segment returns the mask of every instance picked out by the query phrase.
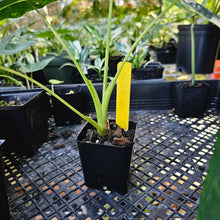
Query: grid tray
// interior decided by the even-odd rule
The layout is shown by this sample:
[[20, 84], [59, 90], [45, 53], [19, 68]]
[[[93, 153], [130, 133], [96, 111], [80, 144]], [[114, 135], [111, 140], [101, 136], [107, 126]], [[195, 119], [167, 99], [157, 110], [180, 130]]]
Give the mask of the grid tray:
[[[10, 156], [4, 156], [7, 188], [11, 215], [11, 219], [18, 220], [39, 220], [43, 219], [52, 220], [68, 219], [73, 220], [109, 220], [114, 219], [118, 220], [171, 219], [195, 219], [203, 182], [205, 178], [209, 160], [212, 154], [217, 132], [219, 117], [217, 113], [209, 110], [203, 118], [181, 119], [166, 110], [161, 111], [132, 111], [130, 119], [137, 122], [137, 126], [134, 150], [132, 160], [131, 175], [128, 193], [123, 196], [117, 193], [104, 190], [98, 190], [87, 188], [84, 182], [78, 149], [76, 143], [76, 136], [84, 124], [84, 120], [80, 125], [64, 127], [57, 127], [51, 125], [50, 140], [42, 145], [34, 156], [30, 158], [20, 157], [14, 154]], [[114, 114], [109, 113], [109, 117], [114, 119]]]

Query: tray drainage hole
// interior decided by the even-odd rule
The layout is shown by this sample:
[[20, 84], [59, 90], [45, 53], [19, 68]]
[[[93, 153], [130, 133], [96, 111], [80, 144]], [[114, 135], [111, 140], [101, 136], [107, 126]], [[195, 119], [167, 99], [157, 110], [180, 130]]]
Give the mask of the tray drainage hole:
[[185, 215], [187, 212], [185, 210], [181, 209], [178, 211], [181, 215]]
[[46, 212], [44, 213], [48, 215], [51, 214], [51, 211], [47, 209], [43, 212]]
[[148, 215], [152, 212], [148, 209], [145, 209], [144, 212], [144, 213]]
[[44, 218], [40, 215], [36, 215], [38, 216], [35, 216], [34, 220], [35, 219], [36, 220], [40, 220]]
[[115, 215], [116, 213], [115, 209], [111, 209], [110, 212], [112, 215]]
[[137, 211], [135, 210], [131, 210], [131, 213], [134, 217], [137, 213]]
[[62, 212], [66, 215], [70, 214], [70, 211], [66, 209]]
[[98, 215], [102, 215], [104, 211], [101, 209], [99, 209], [97, 213]]

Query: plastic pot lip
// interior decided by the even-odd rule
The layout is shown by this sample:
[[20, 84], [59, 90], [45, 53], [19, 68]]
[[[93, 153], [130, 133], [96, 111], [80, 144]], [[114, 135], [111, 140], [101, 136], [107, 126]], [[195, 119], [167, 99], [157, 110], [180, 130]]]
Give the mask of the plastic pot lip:
[[[11, 111], [16, 110], [18, 110], [23, 108], [28, 105], [29, 105], [44, 93], [44, 91], [30, 91], [26, 90], [28, 91], [24, 91], [8, 92], [8, 93], [6, 92], [2, 93], [3, 94], [8, 94], [13, 96], [14, 94], [18, 94], [18, 97], [25, 93], [33, 93], [33, 95], [27, 99], [28, 100], [23, 103], [24, 104], [11, 106], [10, 105], [8, 106], [0, 106], [0, 111], [13, 110]], [[0, 94], [0, 98], [1, 96], [1, 92]]]
[[[122, 145], [124, 146], [109, 145], [99, 144], [91, 142], [86, 142], [82, 140], [82, 137], [85, 129], [86, 131], [88, 126], [88, 128], [90, 128], [94, 127], [88, 122], [87, 121], [79, 132], [77, 136], [77, 143], [79, 147], [79, 145], [88, 144], [92, 146], [96, 146], [98, 145], [106, 147], [117, 148], [119, 149], [120, 147], [121, 149], [123, 148], [132, 147], [130, 146]], [[130, 125], [134, 128], [131, 129], [134, 129], [135, 134], [136, 134], [137, 123], [133, 121], [129, 120], [129, 127]], [[115, 121], [115, 119], [109, 119], [110, 122]], [[135, 139], [135, 135], [134, 135], [134, 139], [133, 140]], [[95, 118], [94, 120], [96, 120]]]
[[[81, 93], [82, 87], [80, 85], [76, 85], [76, 86], [73, 87], [75, 88], [61, 87], [55, 87], [54, 90], [56, 94], [60, 95], [64, 96], [62, 95], [74, 96], [72, 95], [77, 95]], [[69, 93], [66, 92], [71, 90], [75, 91], [74, 92], [73, 94]]]
[[[173, 82], [173, 85], [177, 88], [188, 89], [186, 88], [193, 89], [198, 89], [198, 87], [188, 87], [188, 83], [189, 85], [190, 81], [181, 81], [179, 82]], [[198, 81], [196, 81], [196, 83], [200, 83], [202, 84], [202, 88], [209, 88], [210, 86], [208, 83], [200, 80]]]
[[[195, 31], [204, 30], [210, 30], [217, 31], [219, 32], [220, 30], [216, 25], [212, 24], [195, 24], [194, 29]], [[192, 24], [188, 24], [186, 25], [178, 25], [178, 29], [182, 31], [190, 31], [191, 25]]]

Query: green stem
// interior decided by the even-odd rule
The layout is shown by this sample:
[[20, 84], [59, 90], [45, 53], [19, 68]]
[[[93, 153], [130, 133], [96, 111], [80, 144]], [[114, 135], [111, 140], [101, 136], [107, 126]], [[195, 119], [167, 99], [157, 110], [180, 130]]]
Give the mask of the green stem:
[[[24, 79], [26, 80], [27, 88], [30, 89], [30, 84], [28, 80], [29, 79]], [[25, 72], [24, 74], [27, 76]]]
[[195, 45], [194, 30], [194, 25], [196, 24], [192, 24], [191, 27], [190, 32], [191, 30], [191, 72], [192, 76], [191, 83], [192, 86], [195, 86]]
[[0, 75], [0, 77], [8, 78], [9, 79], [15, 82], [19, 85], [25, 89], [27, 88], [22, 84], [23, 83], [19, 81], [14, 78], [7, 75]]
[[109, 84], [105, 92], [104, 98], [102, 101], [102, 110], [105, 116], [107, 117], [107, 114], [109, 102], [112, 92], [117, 80], [120, 73], [124, 65], [127, 61], [129, 57], [134, 50], [138, 44], [148, 32], [165, 14], [171, 8], [180, 0], [176, 0], [171, 4], [155, 19], [153, 21], [138, 38], [132, 46], [130, 50], [125, 57], [116, 74], [112, 81]]
[[21, 77], [27, 80], [28, 80], [34, 84], [38, 86], [48, 93], [53, 96], [61, 102], [70, 109], [81, 117], [85, 120], [87, 121], [95, 127], [99, 133], [103, 135], [106, 131], [94, 120], [84, 115], [72, 106], [58, 95], [48, 88], [42, 84], [35, 80], [22, 73], [19, 72], [3, 66], [0, 66], [0, 70], [1, 70], [12, 73], [13, 74]]
[[32, 5], [30, 1], [28, 1], [28, 2], [38, 14], [46, 24], [48, 27], [53, 33], [58, 40], [66, 51], [72, 60], [80, 74], [84, 81], [92, 97], [93, 102], [95, 107], [97, 118], [98, 123], [99, 125], [104, 127], [106, 124], [107, 123], [103, 121], [102, 113], [103, 115], [102, 110], [101, 103], [96, 90], [90, 80], [88, 80], [79, 64], [75, 59], [73, 55], [67, 45], [62, 39], [56, 31], [43, 15], [40, 12], [37, 8]]
[[109, 5], [109, 13], [108, 18], [107, 35], [106, 43], [105, 58], [104, 75], [103, 83], [103, 87], [102, 100], [104, 97], [106, 88], [107, 88], [108, 72], [109, 56], [110, 39], [111, 33], [111, 26], [112, 12], [113, 4], [113, 0], [110, 0]]

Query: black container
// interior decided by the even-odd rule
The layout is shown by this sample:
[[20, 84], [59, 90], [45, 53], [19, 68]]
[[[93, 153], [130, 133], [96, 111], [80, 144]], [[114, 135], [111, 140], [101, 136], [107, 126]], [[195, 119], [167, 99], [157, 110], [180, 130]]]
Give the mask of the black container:
[[109, 59], [109, 66], [108, 75], [112, 77], [114, 77], [117, 71], [117, 65], [121, 60], [122, 62], [123, 56], [111, 56]]
[[[115, 191], [122, 194], [126, 193], [128, 189], [128, 183], [130, 170], [130, 166], [133, 148], [133, 146], [111, 146], [107, 145], [84, 142], [82, 141], [84, 138], [88, 129], [92, 127], [88, 122], [79, 134], [77, 140], [84, 177], [86, 185], [91, 188], [99, 189], [103, 189], [103, 187], [107, 187], [108, 190]], [[129, 122], [129, 129], [135, 129], [137, 125], [133, 122]]]
[[[57, 126], [64, 126], [78, 124], [81, 122], [81, 117], [79, 116], [67, 107], [57, 99], [53, 97], [52, 96], [53, 109], [53, 113], [56, 125]], [[76, 108], [79, 111], [81, 111], [82, 107], [81, 102], [82, 97], [81, 88], [80, 86], [75, 86], [77, 87], [67, 88], [64, 87], [60, 88], [55, 88], [55, 93], [57, 94], [66, 101], [72, 106]]]
[[163, 77], [163, 72], [164, 68], [161, 64], [160, 62], [151, 62], [153, 63], [149, 63], [145, 68], [142, 68], [132, 69], [132, 77], [131, 75], [132, 80], [138, 80], [155, 79], [159, 79]]
[[5, 220], [10, 220], [10, 215], [8, 199], [6, 186], [5, 181], [5, 173], [3, 160], [2, 155], [2, 148], [5, 140], [0, 139], [0, 211], [1, 215], [4, 219]]
[[[195, 73], [212, 73], [213, 71], [216, 55], [220, 37], [220, 29], [216, 26], [211, 24], [207, 25], [194, 25], [195, 47]], [[178, 25], [179, 33], [179, 39], [177, 49], [177, 59], [176, 61], [177, 69], [185, 73], [191, 73], [191, 33], [190, 31], [191, 25]]]
[[63, 81], [63, 84], [68, 84], [81, 83], [82, 81], [82, 79], [76, 68], [72, 66], [68, 65], [65, 66], [61, 68], [62, 65], [66, 63], [71, 63], [72, 65], [72, 61], [64, 56], [65, 55], [61, 55], [59, 56], [55, 56], [55, 58], [43, 69], [45, 80], [46, 78], [46, 84], [50, 85], [49, 81], [50, 79], [54, 79], [58, 80]]
[[6, 92], [0, 93], [0, 100], [8, 101], [11, 100], [19, 100], [24, 104], [13, 106], [0, 106], [0, 122], [1, 120], [0, 131], [1, 137], [7, 141], [5, 143], [7, 151], [8, 152], [4, 151], [5, 153], [16, 152], [17, 154], [29, 156], [33, 155], [37, 149], [43, 142], [47, 140], [48, 132], [48, 118], [50, 113], [48, 97], [44, 91], [33, 91], [25, 90], [27, 91]]
[[203, 117], [205, 112], [208, 105], [208, 102], [209, 84], [205, 83], [206, 82], [198, 81], [200, 82], [196, 82], [196, 86], [194, 87], [189, 87], [189, 82], [175, 83], [173, 88], [174, 104], [175, 112], [178, 116], [182, 118], [191, 117]]

